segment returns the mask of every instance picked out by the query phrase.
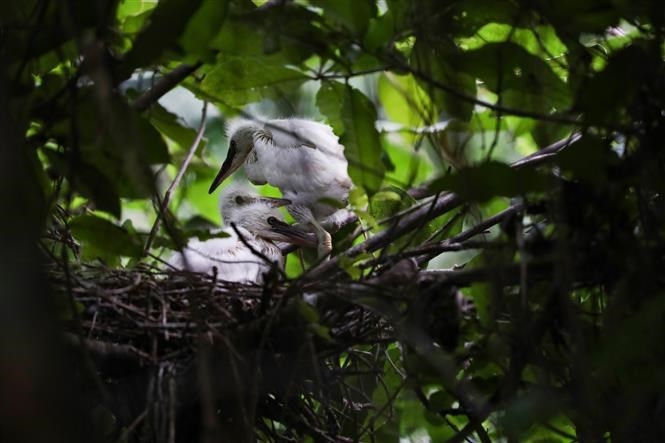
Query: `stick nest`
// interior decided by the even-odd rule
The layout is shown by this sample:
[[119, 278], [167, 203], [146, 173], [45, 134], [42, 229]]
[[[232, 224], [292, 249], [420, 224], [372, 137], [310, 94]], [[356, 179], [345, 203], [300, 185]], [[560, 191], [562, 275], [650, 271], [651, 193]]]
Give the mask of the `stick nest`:
[[[63, 324], [67, 339], [83, 356], [92, 360], [102, 380], [116, 384], [138, 371], [146, 376], [146, 403], [141, 408], [109, 409], [122, 423], [122, 437], [131, 441], [141, 428], [141, 435], [150, 435], [149, 441], [179, 441], [178, 435], [192, 435], [193, 429], [186, 429], [187, 408], [208, 407], [221, 424], [205, 431], [230, 435], [225, 427], [225, 418], [243, 410], [243, 421], [253, 423], [253, 434], [266, 441], [283, 441], [310, 435], [317, 441], [347, 441], [340, 433], [346, 422], [367, 419], [369, 411], [362, 404], [371, 405], [371, 390], [362, 393], [348, 380], [368, 375], [378, 387], [386, 362], [384, 357], [377, 358], [376, 347], [394, 342], [393, 331], [386, 321], [358, 305], [346, 302], [334, 296], [346, 292], [344, 281], [280, 282], [269, 276], [263, 286], [249, 285], [217, 281], [211, 276], [187, 272], [165, 272], [142, 266], [131, 269], [54, 264], [48, 269], [52, 286], [64, 309]], [[317, 294], [320, 298], [315, 307], [303, 301], [303, 294]], [[229, 394], [232, 386], [253, 386], [250, 390]], [[204, 390], [215, 392], [207, 407]], [[123, 393], [115, 388], [111, 396], [123, 398]], [[167, 390], [166, 378], [176, 383]], [[123, 401], [104, 402], [101, 394], [101, 404], [117, 404]], [[354, 431], [358, 436], [369, 430], [365, 428]], [[191, 403], [186, 400], [198, 389]], [[199, 370], [204, 363], [208, 371]]]

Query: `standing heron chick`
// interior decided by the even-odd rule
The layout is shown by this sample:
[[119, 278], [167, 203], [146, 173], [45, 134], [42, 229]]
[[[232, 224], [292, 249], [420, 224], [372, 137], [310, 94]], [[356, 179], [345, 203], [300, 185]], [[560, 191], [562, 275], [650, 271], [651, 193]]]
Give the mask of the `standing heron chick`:
[[265, 275], [275, 263], [282, 270], [284, 262], [281, 250], [273, 241], [279, 241], [311, 247], [316, 246], [316, 241], [311, 234], [297, 227], [286, 224], [277, 208], [290, 204], [289, 200], [259, 196], [248, 184], [236, 182], [228, 186], [220, 195], [220, 210], [225, 227], [222, 231], [228, 236], [201, 241], [196, 239], [190, 240], [183, 250], [172, 255], [166, 263], [177, 269], [212, 274], [216, 271], [218, 279], [233, 282], [261, 284]]
[[344, 155], [344, 147], [329, 125], [305, 119], [292, 118], [262, 121], [241, 119], [232, 120], [226, 127], [230, 144], [227, 156], [209, 190], [210, 194], [227, 178], [243, 165], [248, 179], [256, 184], [268, 183], [280, 189], [284, 197], [292, 202], [286, 207], [298, 222], [311, 224], [317, 236], [319, 255], [327, 255], [332, 248], [330, 235], [327, 230], [336, 225], [341, 213], [348, 212], [342, 208], [348, 204], [348, 197], [352, 182], [347, 172], [348, 163]]

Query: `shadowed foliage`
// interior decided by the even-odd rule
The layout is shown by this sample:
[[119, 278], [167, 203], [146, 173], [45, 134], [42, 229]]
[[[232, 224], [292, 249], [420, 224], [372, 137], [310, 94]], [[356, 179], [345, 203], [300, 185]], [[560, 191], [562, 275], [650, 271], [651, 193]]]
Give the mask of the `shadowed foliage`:
[[[0, 198], [6, 213], [0, 224], [0, 441], [125, 442], [342, 442], [461, 441], [608, 442], [659, 441], [665, 433], [664, 333], [665, 205], [665, 10], [661, 0], [587, 0], [544, 2], [513, 0], [270, 0], [95, 0], [10, 0], [0, 5]], [[329, 260], [315, 260], [313, 251], [288, 251], [285, 270], [272, 269], [261, 286], [224, 283], [211, 276], [167, 269], [163, 261], [191, 237], [214, 238], [220, 218], [217, 199], [206, 192], [227, 152], [226, 121], [234, 117], [306, 117], [329, 124], [340, 138], [354, 183], [348, 206], [356, 216], [340, 221]], [[267, 184], [258, 190], [273, 197], [280, 192]]]

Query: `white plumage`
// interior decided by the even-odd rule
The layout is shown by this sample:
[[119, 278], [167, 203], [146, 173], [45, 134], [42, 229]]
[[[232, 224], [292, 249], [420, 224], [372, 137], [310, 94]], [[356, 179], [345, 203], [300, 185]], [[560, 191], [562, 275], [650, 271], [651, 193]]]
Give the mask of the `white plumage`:
[[[272, 241], [280, 241], [311, 246], [316, 244], [315, 240], [307, 233], [283, 222], [281, 215], [276, 208], [291, 203], [287, 200], [261, 197], [246, 184], [237, 182], [228, 186], [220, 196], [220, 208], [226, 229], [220, 230], [229, 236], [205, 240], [191, 239], [183, 251], [173, 254], [166, 263], [177, 269], [213, 274], [216, 270], [218, 279], [228, 281], [246, 283], [262, 283], [264, 274], [268, 272], [273, 264], [282, 269], [284, 264], [281, 250]], [[230, 225], [235, 225], [235, 231]]]
[[227, 129], [230, 145], [227, 157], [211, 186], [209, 192], [213, 192], [226, 178], [243, 165], [248, 179], [256, 184], [268, 183], [279, 188], [285, 198], [293, 202], [287, 208], [298, 221], [310, 223], [316, 230], [324, 249], [330, 250], [330, 236], [321, 225], [327, 226], [331, 217], [342, 207], [346, 206], [352, 183], [347, 171], [348, 163], [344, 155], [344, 148], [330, 126], [317, 122], [304, 119], [292, 118], [288, 119], [258, 120], [235, 119], [228, 124]]

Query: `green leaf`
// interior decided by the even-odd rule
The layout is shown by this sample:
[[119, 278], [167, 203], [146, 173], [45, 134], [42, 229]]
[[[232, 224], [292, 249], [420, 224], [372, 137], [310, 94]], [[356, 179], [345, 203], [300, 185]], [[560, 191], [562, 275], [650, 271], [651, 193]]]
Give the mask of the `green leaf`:
[[240, 106], [252, 101], [257, 101], [264, 98], [268, 95], [281, 95], [286, 90], [294, 90], [309, 78], [301, 72], [283, 65], [281, 60], [268, 57], [254, 57], [222, 56], [201, 83], [201, 90], [218, 101], [227, 105], [236, 105]]
[[592, 124], [622, 123], [627, 124], [630, 119], [626, 109], [638, 93], [643, 84], [647, 82], [647, 78], [659, 69], [660, 62], [652, 58], [645, 50], [638, 46], [629, 46], [615, 54], [610, 58], [604, 70], [584, 82], [578, 92], [575, 108], [583, 113], [587, 123]]
[[618, 10], [615, 6], [613, 1], [603, 0], [588, 1], [570, 0], [560, 0], [555, 3], [542, 3], [541, 6], [543, 16], [547, 22], [553, 23], [560, 35], [583, 33], [593, 33], [602, 34], [608, 29], [619, 24], [620, 15]]
[[129, 17], [133, 17], [141, 15], [146, 12], [151, 10], [157, 6], [158, 2], [157, 0], [121, 0], [118, 5], [117, 11], [116, 15], [119, 20], [122, 21]]
[[378, 87], [378, 95], [384, 110], [390, 120], [397, 122], [411, 128], [417, 128], [426, 125], [424, 117], [430, 115], [433, 105], [425, 91], [420, 87], [412, 75], [398, 76], [390, 73], [386, 73], [379, 76]]
[[363, 187], [369, 196], [373, 195], [380, 188], [385, 172], [385, 167], [382, 161], [383, 152], [378, 133], [375, 127], [376, 113], [374, 106], [366, 96], [353, 87], [334, 82], [326, 82], [321, 87], [317, 95], [317, 105], [323, 114], [327, 116], [336, 133], [341, 134], [340, 141], [345, 147], [345, 155], [349, 162], [349, 173], [355, 185]]
[[424, 79], [420, 78], [418, 82], [422, 88], [428, 92], [432, 101], [437, 108], [444, 110], [450, 116], [465, 121], [470, 120], [473, 111], [474, 103], [469, 99], [474, 99], [476, 95], [476, 83], [473, 76], [449, 63], [449, 59], [454, 59], [454, 55], [457, 51], [449, 41], [447, 45], [433, 46], [422, 40], [418, 40], [413, 50], [411, 63], [418, 71], [422, 72], [428, 77]]
[[382, 189], [372, 196], [370, 207], [372, 216], [377, 219], [381, 219], [389, 217], [405, 207], [410, 206], [410, 201], [407, 203], [403, 202], [404, 198], [400, 193], [393, 189]]
[[[176, 143], [180, 149], [185, 150], [189, 149], [193, 143], [196, 137], [197, 131], [187, 126], [179, 116], [168, 111], [158, 103], [154, 103], [150, 108], [146, 116], [155, 128], [156, 128], [165, 136]], [[202, 139], [198, 148], [198, 152], [203, 151], [207, 143], [205, 139]]]
[[466, 200], [481, 202], [489, 200], [493, 197], [498, 196], [511, 197], [520, 195], [530, 192], [543, 192], [547, 187], [547, 177], [532, 169], [513, 169], [509, 165], [493, 161], [489, 161], [478, 165], [462, 169], [455, 173], [434, 180], [430, 186], [432, 191], [437, 192], [445, 190], [451, 191], [456, 193]]
[[487, 88], [493, 92], [500, 95], [500, 100], [503, 105], [517, 109], [548, 114], [554, 110], [567, 110], [571, 104], [571, 95], [567, 86], [552, 70], [544, 60], [529, 53], [523, 47], [506, 41], [505, 43], [489, 43], [477, 49], [456, 54], [450, 57], [450, 64], [453, 70], [463, 72], [482, 80]]
[[116, 187], [109, 177], [93, 165], [83, 162], [78, 163], [76, 170], [72, 171], [70, 167], [71, 165], [65, 154], [54, 151], [50, 149], [44, 149], [43, 152], [49, 160], [50, 164], [60, 175], [68, 178], [73, 186], [81, 195], [90, 199], [94, 202], [96, 209], [107, 212], [117, 218], [121, 215], [120, 197], [116, 191]]
[[571, 173], [574, 178], [588, 181], [600, 186], [607, 178], [607, 168], [612, 160], [617, 160], [616, 155], [604, 141], [598, 138], [588, 135], [586, 135], [569, 146], [556, 155], [555, 161], [563, 171]]
[[94, 215], [83, 215], [73, 219], [70, 223], [70, 227], [73, 235], [81, 244], [86, 258], [102, 258], [111, 256], [141, 257], [143, 251], [142, 244], [139, 237], [132, 234], [125, 229], [110, 222], [110, 221]]
[[[293, 2], [275, 3], [268, 8], [260, 8], [249, 13], [240, 15], [229, 27], [227, 22], [215, 44], [225, 55], [234, 55], [251, 56], [279, 54], [285, 63], [296, 65], [308, 59], [313, 53], [321, 55], [327, 58], [331, 55], [330, 39], [320, 22], [321, 16], [305, 5], [300, 5]], [[243, 39], [238, 39], [239, 32], [243, 34]]]
[[130, 51], [125, 55], [121, 71], [121, 77], [126, 78], [136, 67], [149, 66], [159, 60], [166, 50], [176, 48], [176, 43], [188, 24], [189, 20], [202, 4], [204, 0], [161, 0], [153, 11], [149, 18], [149, 23], [136, 38]]
[[540, 26], [525, 28], [517, 28], [511, 24], [505, 23], [489, 23], [480, 29], [474, 37], [461, 40], [463, 41], [459, 44], [467, 50], [477, 49], [489, 43], [501, 43], [509, 41], [521, 46], [530, 53], [536, 56], [546, 57], [550, 58], [555, 57], [559, 57], [565, 54], [567, 48], [558, 37], [554, 28], [550, 26]]
[[228, 0], [216, 0], [214, 1], [203, 1], [201, 6], [194, 14], [189, 21], [182, 36], [180, 37], [179, 41], [183, 49], [190, 57], [195, 56], [203, 60], [209, 60], [214, 58], [214, 53], [211, 48], [210, 43], [223, 27], [228, 14], [229, 8]]
[[376, 16], [377, 10], [375, 0], [337, 0], [333, 1], [313, 0], [313, 4], [320, 7], [324, 10], [324, 17], [338, 23], [342, 26], [359, 36], [363, 35], [368, 26], [368, 23], [371, 18]]
[[[101, 102], [91, 90], [84, 89], [79, 92], [80, 98], [75, 108], [76, 112], [75, 116], [79, 147], [78, 151], [67, 152], [70, 162], [75, 165], [82, 164], [89, 165], [112, 183], [109, 192], [123, 197], [134, 198], [148, 197], [154, 192], [154, 177], [149, 165], [167, 163], [170, 159], [167, 146], [161, 135], [146, 119], [131, 108], [123, 97], [113, 94]], [[71, 129], [71, 122], [68, 117], [54, 125], [53, 134], [63, 138], [68, 137]], [[94, 185], [94, 175], [90, 176], [88, 172], [80, 172], [78, 166], [75, 172], [81, 176], [90, 189], [101, 189], [99, 185]], [[64, 175], [71, 176], [65, 164]], [[114, 215], [120, 212], [113, 210]]]

